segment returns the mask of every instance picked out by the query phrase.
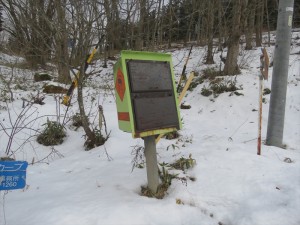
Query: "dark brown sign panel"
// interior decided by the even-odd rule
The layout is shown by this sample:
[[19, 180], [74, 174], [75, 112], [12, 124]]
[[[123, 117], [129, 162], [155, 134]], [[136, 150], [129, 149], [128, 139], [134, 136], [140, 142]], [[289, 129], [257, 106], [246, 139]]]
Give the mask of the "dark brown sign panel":
[[179, 129], [179, 124], [176, 103], [173, 88], [172, 77], [170, 65], [168, 62], [137, 60], [127, 60], [127, 67], [130, 84], [131, 93], [131, 97], [135, 118], [134, 117], [135, 123], [136, 131], [139, 132], [170, 127], [174, 127]]
[[173, 89], [171, 73], [170, 66], [169, 62], [152, 61], [138, 60], [129, 60], [127, 63], [128, 72], [130, 78], [131, 90], [132, 92], [159, 91], [171, 90]]

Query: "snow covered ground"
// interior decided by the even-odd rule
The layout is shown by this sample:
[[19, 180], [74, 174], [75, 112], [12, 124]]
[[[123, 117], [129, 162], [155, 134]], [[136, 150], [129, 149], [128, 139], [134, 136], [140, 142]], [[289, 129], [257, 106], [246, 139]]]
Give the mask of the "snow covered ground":
[[[163, 139], [157, 144], [158, 162], [172, 163], [181, 157], [192, 156], [196, 161], [196, 166], [184, 172], [174, 170], [169, 172], [181, 176], [196, 178], [195, 181], [188, 180], [184, 182], [174, 179], [164, 199], [158, 199], [141, 196], [141, 187], [147, 184], [146, 169], [135, 168], [132, 172], [133, 146], [143, 145], [142, 139], [133, 139], [130, 134], [118, 130], [116, 107], [113, 92], [103, 89], [104, 85], [113, 87], [112, 60], [108, 69], [100, 68], [101, 72], [90, 80], [85, 90], [87, 111], [91, 111], [92, 119], [96, 118], [97, 104], [102, 104], [110, 136], [106, 144], [89, 151], [84, 151], [83, 129], [74, 130], [68, 123], [67, 127], [67, 137], [62, 145], [54, 146], [56, 152], [41, 162], [29, 166], [27, 170], [27, 187], [23, 190], [17, 190], [1, 193], [0, 224], [13, 225], [99, 225], [117, 224], [178, 225], [300, 225], [300, 219], [300, 44], [300, 32], [294, 32], [291, 50], [286, 109], [284, 139], [285, 149], [262, 145], [262, 156], [256, 154], [258, 126], [258, 82], [260, 49], [242, 52], [240, 59], [243, 74], [236, 76], [238, 86], [242, 85], [241, 96], [232, 95], [228, 92], [221, 94], [216, 98], [212, 96], [206, 97], [200, 94], [202, 88], [208, 85], [208, 81], [198, 86], [185, 97], [184, 101], [192, 106], [191, 109], [181, 110], [183, 121], [183, 128], [180, 132], [181, 138], [174, 140]], [[27, 97], [32, 93], [37, 93], [39, 86], [32, 82], [34, 71], [15, 69], [16, 76], [26, 76], [26, 90], [14, 89], [15, 101], [6, 105], [0, 101], [0, 120], [6, 127], [10, 126], [9, 113], [13, 122], [21, 110], [23, 102], [20, 97]], [[30, 126], [35, 129], [42, 129], [47, 118], [55, 120], [57, 114], [64, 115], [66, 108], [59, 105], [56, 97], [48, 94], [45, 99], [45, 105], [36, 105], [30, 110], [32, 119], [38, 116], [49, 115], [38, 120]], [[33, 139], [16, 153], [16, 159], [37, 162], [50, 154], [53, 148], [40, 145]], [[203, 64], [206, 48], [194, 47], [188, 66], [187, 71], [194, 70], [200, 72], [208, 66]], [[172, 51], [174, 68], [178, 79], [188, 52], [188, 48]], [[264, 95], [262, 139], [266, 138], [267, 123], [270, 95]], [[4, 154], [8, 139], [3, 130], [0, 130], [0, 156]], [[24, 130], [16, 137], [23, 138], [19, 143], [34, 132]], [[68, 112], [69, 117], [79, 110], [75, 102]], [[1, 66], [2, 74], [10, 75], [8, 67]], [[215, 57], [216, 64], [209, 66], [219, 68], [219, 53]], [[265, 87], [271, 88], [271, 78], [264, 82]], [[266, 47], [271, 59], [274, 47]], [[236, 77], [224, 77], [229, 81]], [[7, 58], [3, 53], [0, 60]], [[94, 65], [99, 68], [101, 63]], [[269, 71], [272, 76], [272, 66]]]

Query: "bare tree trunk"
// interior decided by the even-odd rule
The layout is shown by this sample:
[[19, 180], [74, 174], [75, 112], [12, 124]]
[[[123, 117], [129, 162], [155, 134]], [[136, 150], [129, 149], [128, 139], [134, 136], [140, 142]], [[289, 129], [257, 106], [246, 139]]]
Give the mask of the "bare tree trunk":
[[268, 4], [268, 0], [265, 0], [265, 6], [267, 21], [268, 36], [268, 47], [270, 47], [271, 38], [270, 35], [270, 28], [269, 13]]
[[201, 36], [200, 38], [201, 34], [201, 14], [199, 10], [198, 14], [198, 18], [197, 23], [195, 28], [196, 32], [196, 41], [198, 45], [199, 45], [201, 41], [200, 40]]
[[213, 56], [213, 36], [214, 28], [213, 30], [214, 25], [214, 21], [215, 9], [214, 11], [215, 5], [215, 1], [213, 0], [207, 2], [207, 44], [208, 44], [206, 60], [206, 64], [212, 64], [214, 63]]
[[145, 22], [146, 14], [146, 0], [139, 0], [139, 4], [140, 16], [138, 26], [138, 32], [137, 36], [136, 47], [134, 47], [138, 50], [140, 50], [144, 47], [145, 35], [145, 30], [146, 20]]
[[186, 43], [191, 41], [191, 39], [193, 24], [195, 15], [194, 11], [195, 13], [196, 5], [196, 1], [192, 0], [192, 4], [191, 2], [192, 6], [193, 10], [192, 10], [190, 15], [189, 16], [189, 21], [186, 36], [185, 34], [185, 38], [184, 42], [186, 45]]
[[220, 2], [220, 1], [217, 2], [218, 18], [218, 50], [221, 51], [222, 51], [223, 47], [222, 48], [224, 36], [223, 27], [223, 22], [222, 17], [223, 13], [222, 6]]
[[3, 8], [1, 4], [0, 9], [0, 32], [4, 31], [3, 30]]
[[107, 36], [107, 40], [110, 50], [119, 49], [121, 49], [120, 34], [120, 23], [119, 19], [118, 2], [117, 0], [104, 0], [104, 3], [103, 3], [105, 10], [107, 20], [106, 29]]
[[173, 33], [172, 35], [173, 32], [172, 31], [173, 27], [172, 29], [173, 25], [173, 19], [172, 4], [172, 0], [170, 0], [169, 3], [169, 25], [168, 40], [168, 48], [172, 47], [171, 46], [172, 38]]
[[152, 46], [154, 46], [159, 43], [159, 35], [160, 31], [159, 26], [161, 22], [159, 19], [160, 18], [161, 4], [162, 1], [160, 0], [158, 2], [158, 7], [156, 11], [157, 11], [155, 20], [155, 24], [152, 34]]
[[247, 15], [246, 22], [245, 31], [246, 45], [245, 49], [247, 50], [251, 50], [252, 48], [252, 39], [254, 31], [255, 17], [255, 0], [249, 0], [248, 5]]
[[120, 19], [118, 7], [119, 0], [110, 0], [112, 1], [112, 5], [113, 21], [113, 49], [121, 49], [122, 47], [120, 39], [121, 36], [120, 33], [121, 28], [120, 23]]
[[72, 15], [73, 31], [72, 31], [76, 40], [76, 51], [74, 59], [79, 62], [80, 67], [77, 79], [77, 88], [78, 97], [77, 97], [81, 119], [86, 136], [85, 146], [87, 150], [99, 145], [98, 141], [98, 137], [94, 131], [90, 126], [87, 114], [86, 116], [84, 105], [83, 90], [84, 79], [87, 77], [85, 73], [88, 65], [86, 61], [90, 56], [89, 52], [92, 45], [96, 38], [100, 39], [99, 34], [102, 30], [101, 27], [95, 27], [94, 25], [98, 23], [98, 26], [102, 24], [99, 17], [103, 12], [101, 11], [97, 1], [91, 2], [91, 0], [82, 0], [80, 1], [72, 1], [69, 7], [73, 9]]
[[197, 18], [198, 16], [196, 27], [196, 36], [197, 44], [202, 45], [203, 43], [203, 34], [204, 28], [203, 30], [204, 24], [204, 14], [205, 2], [203, 1], [198, 1], [197, 4], [197, 8], [196, 6], [197, 12]]
[[78, 102], [79, 109], [83, 128], [87, 137], [87, 141], [88, 139], [90, 143], [95, 144], [96, 140], [96, 138], [95, 134], [91, 129], [89, 123], [88, 118], [86, 115], [83, 100], [83, 95], [82, 91], [83, 87], [83, 82], [85, 75], [84, 69], [84, 65], [81, 65], [80, 74], [78, 80]]
[[130, 39], [130, 26], [131, 10], [131, 5], [129, 1], [130, 0], [126, 0], [126, 18], [125, 22], [126, 20], [125, 31], [125, 46], [127, 49], [132, 47]]
[[264, 1], [258, 0], [256, 0], [256, 24], [255, 28], [256, 34], [256, 45], [257, 47], [261, 46], [262, 42], [262, 31], [263, 21], [264, 5]]
[[232, 14], [232, 18], [231, 23], [232, 27], [230, 27], [228, 42], [228, 50], [225, 64], [224, 69], [224, 75], [232, 75], [240, 73], [237, 62], [239, 51], [239, 43], [241, 32], [241, 21], [243, 6], [243, 1], [245, 0], [235, 0], [233, 4]]
[[57, 13], [57, 32], [55, 38], [56, 55], [56, 59], [58, 70], [58, 81], [64, 83], [69, 83], [71, 79], [70, 78], [69, 58], [68, 47], [68, 35], [66, 27], [66, 16], [65, 14], [66, 6], [63, 0], [55, 0], [55, 6]]
[[205, 30], [206, 24], [205, 26], [206, 20], [206, 18], [204, 18], [204, 14], [202, 14], [202, 16], [200, 28], [201, 28], [200, 31], [200, 45], [204, 46], [205, 45], [207, 44], [207, 32]]
[[240, 73], [239, 68], [237, 62], [237, 60], [239, 52], [239, 40], [240, 36], [236, 35], [235, 37], [231, 37], [230, 40], [229, 42], [228, 40], [228, 50], [225, 64], [224, 69], [224, 75], [234, 75]]

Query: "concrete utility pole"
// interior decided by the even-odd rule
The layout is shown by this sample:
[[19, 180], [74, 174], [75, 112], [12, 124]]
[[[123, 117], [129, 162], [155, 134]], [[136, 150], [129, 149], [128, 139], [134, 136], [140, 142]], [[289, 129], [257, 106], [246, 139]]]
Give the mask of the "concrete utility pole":
[[289, 57], [290, 53], [291, 33], [294, 5], [294, 0], [280, 0], [279, 3], [277, 24], [276, 41], [274, 59], [274, 64], [272, 77], [271, 94], [269, 113], [266, 144], [279, 147], [282, 147], [282, 143], [284, 126], [284, 122], [286, 101], [287, 81], [288, 77]]

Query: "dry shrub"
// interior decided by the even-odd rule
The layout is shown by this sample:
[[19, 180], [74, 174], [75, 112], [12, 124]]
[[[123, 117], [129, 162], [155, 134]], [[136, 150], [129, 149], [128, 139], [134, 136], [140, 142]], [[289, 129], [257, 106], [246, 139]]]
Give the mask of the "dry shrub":
[[64, 128], [63, 125], [55, 121], [49, 121], [48, 119], [46, 124], [44, 124], [45, 128], [41, 134], [37, 136], [37, 142], [41, 144], [46, 146], [57, 145], [62, 144], [65, 136], [66, 138], [66, 133]]

